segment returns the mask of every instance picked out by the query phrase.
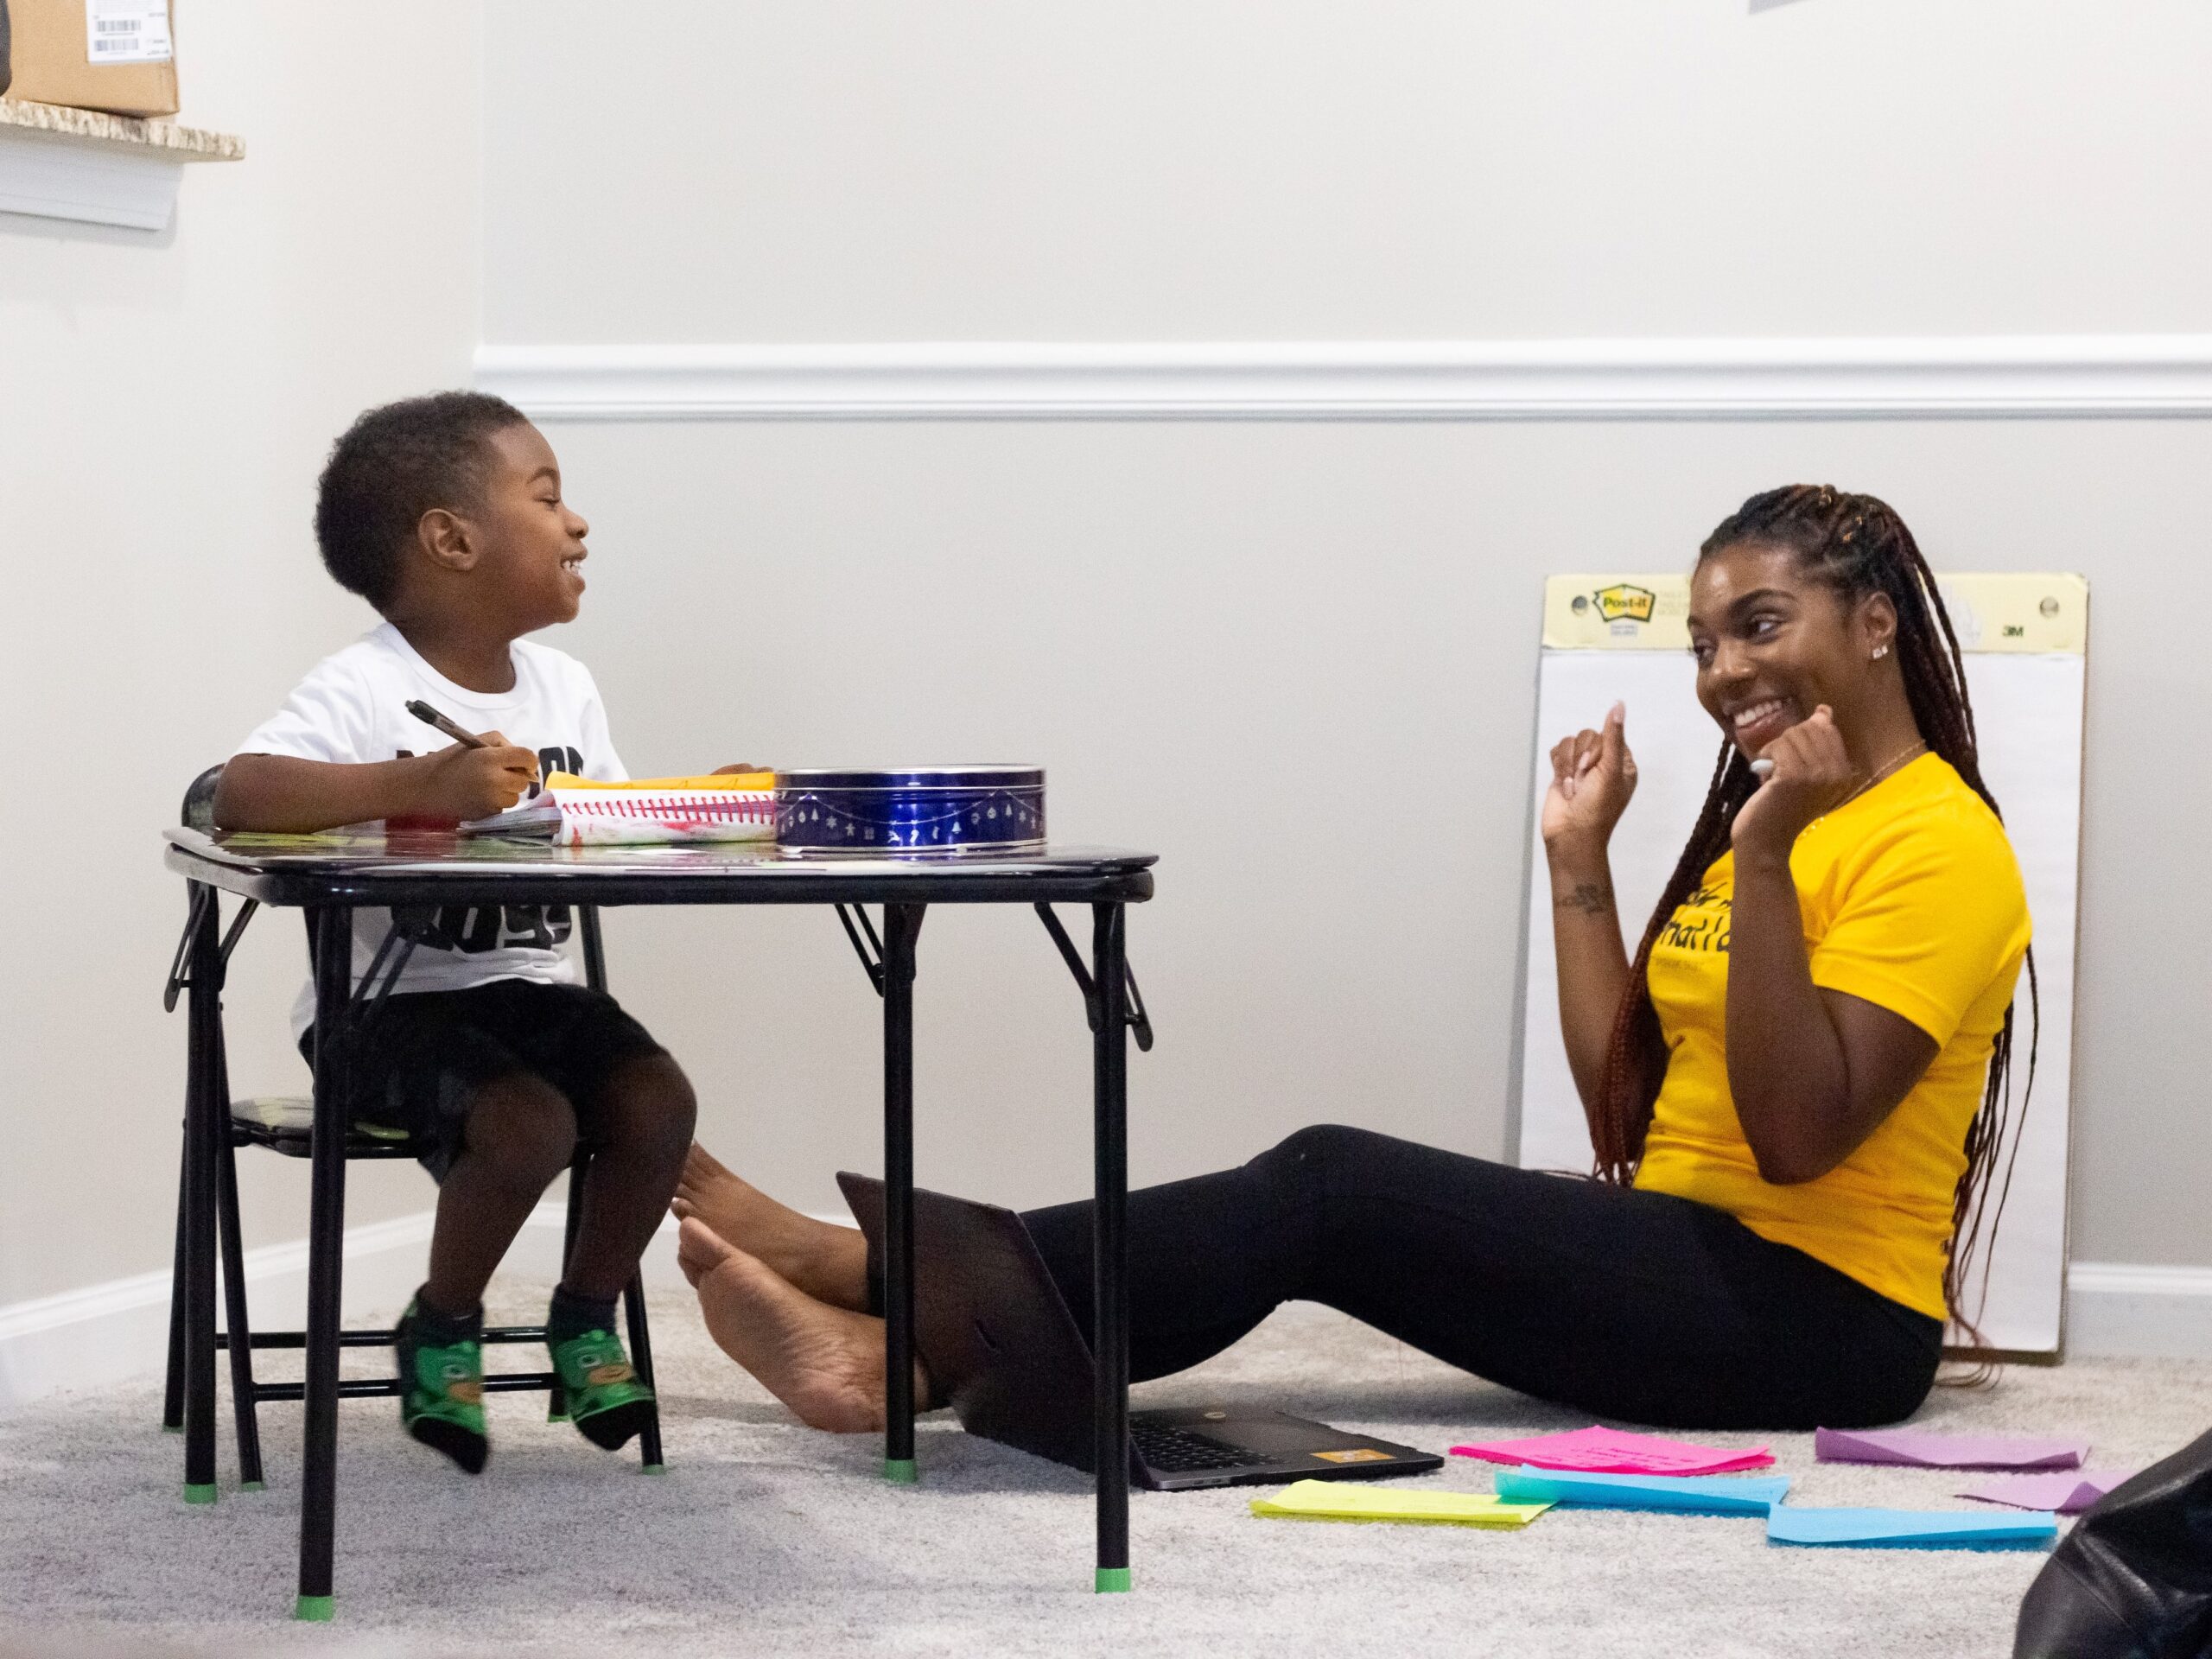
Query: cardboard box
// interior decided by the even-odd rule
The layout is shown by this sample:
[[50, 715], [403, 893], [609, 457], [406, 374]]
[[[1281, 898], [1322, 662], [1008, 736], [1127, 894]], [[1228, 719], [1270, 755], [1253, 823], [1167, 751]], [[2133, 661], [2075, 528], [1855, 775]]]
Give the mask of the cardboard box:
[[174, 116], [180, 110], [170, 0], [4, 0], [10, 24], [9, 98], [134, 116]]

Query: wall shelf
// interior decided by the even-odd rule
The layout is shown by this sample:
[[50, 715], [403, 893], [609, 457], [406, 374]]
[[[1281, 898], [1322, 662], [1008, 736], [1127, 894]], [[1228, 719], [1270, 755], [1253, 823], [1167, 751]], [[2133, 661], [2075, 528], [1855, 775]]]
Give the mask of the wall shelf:
[[185, 163], [238, 161], [246, 154], [243, 140], [232, 135], [0, 97], [0, 212], [156, 231], [165, 228], [171, 216]]

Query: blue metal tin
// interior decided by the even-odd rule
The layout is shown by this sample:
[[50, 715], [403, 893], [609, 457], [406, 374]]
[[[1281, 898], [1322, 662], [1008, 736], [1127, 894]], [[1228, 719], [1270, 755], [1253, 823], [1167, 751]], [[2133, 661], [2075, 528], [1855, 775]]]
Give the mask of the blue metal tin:
[[793, 849], [861, 853], [969, 850], [998, 852], [1037, 850], [1046, 840], [1045, 772], [1041, 768], [995, 765], [900, 768], [844, 768], [779, 771], [776, 789], [776, 829], [779, 845]]

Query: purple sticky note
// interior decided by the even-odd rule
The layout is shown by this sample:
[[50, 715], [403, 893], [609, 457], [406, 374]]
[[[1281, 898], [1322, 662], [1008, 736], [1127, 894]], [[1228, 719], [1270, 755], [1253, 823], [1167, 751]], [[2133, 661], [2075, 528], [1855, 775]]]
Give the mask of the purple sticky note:
[[2031, 1510], [2074, 1514], [2090, 1507], [2133, 1473], [2129, 1471], [2086, 1470], [2017, 1475], [1983, 1481], [1961, 1490], [1956, 1496]]
[[2061, 1470], [2080, 1468], [2089, 1451], [2087, 1441], [2065, 1438], [1942, 1434], [1916, 1429], [1842, 1431], [1821, 1428], [1815, 1431], [1815, 1456], [1820, 1461], [1869, 1463], [1935, 1468]]
[[1713, 1474], [1771, 1465], [1774, 1460], [1765, 1446], [1745, 1450], [1711, 1446], [1594, 1426], [1587, 1429], [1518, 1440], [1483, 1442], [1451, 1446], [1452, 1454], [1503, 1463], [1560, 1470], [1611, 1474], [1684, 1476]]

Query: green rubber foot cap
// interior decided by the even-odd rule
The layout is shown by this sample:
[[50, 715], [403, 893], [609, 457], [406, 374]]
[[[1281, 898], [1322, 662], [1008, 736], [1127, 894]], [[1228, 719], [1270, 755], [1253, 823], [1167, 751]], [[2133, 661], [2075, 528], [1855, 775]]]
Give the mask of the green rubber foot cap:
[[297, 1598], [295, 1612], [296, 1620], [308, 1622], [332, 1622], [334, 1618], [334, 1599], [328, 1595], [315, 1596], [302, 1594]]
[[265, 1490], [265, 1483], [261, 1481], [241, 1483], [239, 1489], [240, 1492], [258, 1492]]
[[181, 1424], [175, 1425], [163, 1424], [162, 1432], [168, 1434], [181, 1434], [185, 1432], [184, 1427]]
[[1127, 1592], [1132, 1590], [1131, 1568], [1124, 1567], [1099, 1567], [1096, 1569], [1095, 1590], [1098, 1593]]
[[189, 1504], [213, 1504], [218, 1501], [218, 1487], [214, 1483], [202, 1484], [187, 1483], [184, 1488], [184, 1501]]
[[915, 1459], [886, 1459], [883, 1465], [883, 1473], [886, 1479], [894, 1484], [918, 1484], [918, 1471]]
[[649, 1476], [661, 1476], [666, 1473], [665, 1465], [658, 1463], [641, 1465], [641, 1473]]

